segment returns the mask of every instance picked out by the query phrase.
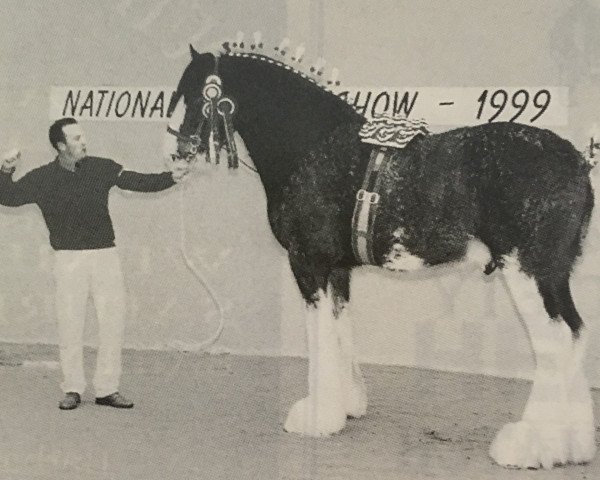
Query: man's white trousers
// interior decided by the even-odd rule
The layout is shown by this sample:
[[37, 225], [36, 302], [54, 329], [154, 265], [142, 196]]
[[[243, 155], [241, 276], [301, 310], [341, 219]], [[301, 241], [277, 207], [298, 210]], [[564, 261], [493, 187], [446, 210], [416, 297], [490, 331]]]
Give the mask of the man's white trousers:
[[116, 247], [96, 250], [61, 250], [55, 252], [54, 274], [56, 287], [56, 311], [58, 327], [60, 354], [60, 361], [64, 377], [61, 388], [65, 392], [76, 392], [82, 394], [86, 386], [83, 364], [83, 335], [88, 299], [93, 299], [98, 321], [98, 349], [95, 374], [93, 380], [96, 397], [101, 397], [117, 392], [121, 373], [121, 353], [123, 338], [125, 311], [125, 291], [123, 275]]

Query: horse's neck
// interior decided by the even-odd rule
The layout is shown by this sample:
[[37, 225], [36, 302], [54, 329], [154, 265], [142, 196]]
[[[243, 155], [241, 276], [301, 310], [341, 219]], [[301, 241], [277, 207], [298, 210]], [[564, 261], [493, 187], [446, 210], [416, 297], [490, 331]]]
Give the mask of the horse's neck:
[[236, 99], [238, 109], [236, 126], [260, 175], [270, 202], [276, 201], [300, 165], [312, 160], [308, 153], [314, 149], [336, 129], [346, 123], [350, 124], [359, 121], [360, 117], [340, 99], [293, 73], [258, 60], [228, 58], [229, 62], [222, 61], [220, 69], [225, 91]]

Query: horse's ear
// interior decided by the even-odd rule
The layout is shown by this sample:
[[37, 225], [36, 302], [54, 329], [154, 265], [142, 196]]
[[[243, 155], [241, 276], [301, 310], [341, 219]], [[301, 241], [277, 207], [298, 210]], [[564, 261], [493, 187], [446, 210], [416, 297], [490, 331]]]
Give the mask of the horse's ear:
[[197, 52], [190, 43], [190, 52], [193, 62], [198, 65], [202, 67], [211, 69], [214, 68], [216, 55], [210, 52], [202, 53]]
[[189, 45], [190, 49], [190, 53], [193, 60], [195, 60], [199, 59], [200, 55], [194, 48], [192, 45], [192, 44]]

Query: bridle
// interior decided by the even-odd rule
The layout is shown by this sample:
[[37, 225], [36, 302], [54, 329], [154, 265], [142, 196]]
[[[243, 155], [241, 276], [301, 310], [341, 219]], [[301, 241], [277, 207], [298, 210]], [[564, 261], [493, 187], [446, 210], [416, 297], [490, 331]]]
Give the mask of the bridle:
[[[236, 106], [231, 98], [223, 95], [221, 78], [215, 73], [206, 78], [202, 93], [202, 98], [203, 104], [201, 108], [202, 117], [196, 130], [192, 135], [186, 135], [169, 125], [166, 129], [168, 133], [175, 136], [180, 141], [188, 143], [190, 147], [184, 160], [191, 161], [197, 157], [199, 147], [202, 143], [202, 137], [205, 128], [209, 128], [208, 152], [206, 156], [207, 163], [213, 160], [215, 164], [220, 164], [219, 150], [222, 143], [220, 142], [219, 123], [223, 123], [229, 168], [238, 168], [239, 160], [234, 137], [234, 130], [232, 121]], [[178, 154], [174, 154], [173, 159], [183, 159]]]

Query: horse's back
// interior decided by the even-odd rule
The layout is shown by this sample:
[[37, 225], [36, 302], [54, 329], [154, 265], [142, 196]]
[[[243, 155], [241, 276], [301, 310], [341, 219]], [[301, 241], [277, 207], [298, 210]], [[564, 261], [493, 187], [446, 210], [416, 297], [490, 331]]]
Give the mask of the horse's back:
[[[550, 131], [513, 123], [501, 123], [462, 128], [417, 139], [395, 155], [384, 173], [381, 212], [376, 231], [376, 252], [383, 263], [388, 253], [400, 242], [412, 254], [424, 259], [424, 264], [436, 264], [459, 259], [465, 254], [469, 239], [477, 238], [483, 241], [496, 259], [517, 249], [524, 258], [524, 268], [541, 275], [544, 269], [552, 271], [569, 269], [579, 250], [580, 241], [591, 210], [592, 196], [588, 174], [589, 166], [571, 144]], [[548, 254], [563, 258], [549, 261]]]

